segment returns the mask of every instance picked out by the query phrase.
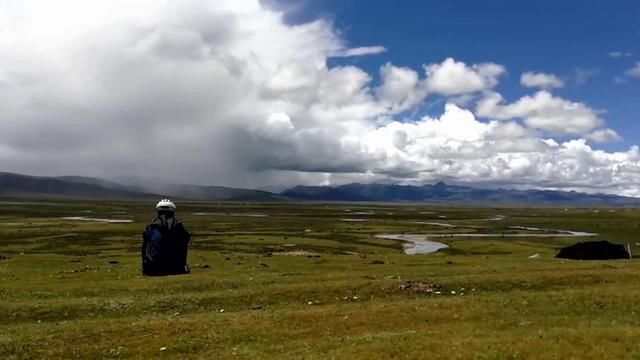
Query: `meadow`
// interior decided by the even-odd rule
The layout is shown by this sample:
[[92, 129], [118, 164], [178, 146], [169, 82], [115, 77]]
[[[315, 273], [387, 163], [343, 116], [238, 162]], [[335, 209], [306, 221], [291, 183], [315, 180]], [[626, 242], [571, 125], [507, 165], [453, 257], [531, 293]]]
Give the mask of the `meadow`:
[[[577, 261], [555, 259], [558, 248], [588, 239], [565, 237], [438, 237], [450, 247], [428, 255], [405, 255], [403, 242], [378, 238], [379, 234], [514, 233], [527, 233], [513, 226], [598, 233], [594, 238], [630, 245], [632, 252], [640, 254], [640, 209], [589, 209], [470, 207], [413, 204], [229, 203], [178, 202], [179, 215], [193, 235], [189, 260], [193, 272], [187, 275], [155, 278], [140, 276], [140, 234], [153, 215], [153, 203], [140, 201], [95, 201], [0, 199], [0, 359], [78, 358], [83, 359], [268, 359], [388, 359], [392, 358], [501, 359], [640, 359], [640, 264], [637, 260]], [[95, 219], [122, 220], [113, 223]]]

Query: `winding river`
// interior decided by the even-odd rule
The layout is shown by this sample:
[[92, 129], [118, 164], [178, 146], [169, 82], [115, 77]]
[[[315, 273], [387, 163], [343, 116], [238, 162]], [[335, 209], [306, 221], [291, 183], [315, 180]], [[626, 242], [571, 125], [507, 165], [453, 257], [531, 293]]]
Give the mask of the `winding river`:
[[[572, 231], [541, 229], [535, 228], [538, 231], [546, 231], [554, 233], [519, 233], [515, 234], [505, 233], [463, 233], [431, 234], [386, 234], [376, 235], [377, 238], [402, 241], [407, 243], [404, 250], [405, 254], [412, 255], [432, 253], [449, 246], [446, 244], [439, 242], [427, 240], [427, 238], [443, 238], [466, 237], [492, 237], [496, 238], [507, 237], [538, 237], [542, 238], [559, 237], [589, 237], [596, 236], [596, 233]], [[534, 228], [515, 227], [514, 228], [533, 230]]]

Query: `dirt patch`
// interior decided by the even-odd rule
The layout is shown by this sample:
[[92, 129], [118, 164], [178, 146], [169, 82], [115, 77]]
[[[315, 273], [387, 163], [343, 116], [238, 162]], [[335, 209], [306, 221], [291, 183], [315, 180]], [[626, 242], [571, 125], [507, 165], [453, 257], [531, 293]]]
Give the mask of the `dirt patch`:
[[249, 217], [262, 218], [269, 217], [271, 216], [267, 214], [251, 213], [225, 213], [205, 212], [194, 212], [196, 213], [192, 213], [192, 215], [197, 216], [219, 216], [240, 217]]
[[452, 224], [439, 222], [418, 221], [409, 221], [410, 224], [429, 225], [434, 226], [452, 228], [457, 226]]
[[77, 216], [73, 216], [75, 217], [62, 217], [63, 220], [74, 221], [94, 222], [97, 223], [132, 223], [133, 221], [134, 220], [126, 219], [112, 219], [96, 218]]
[[319, 254], [307, 251], [301, 250], [297, 250], [295, 251], [276, 252], [272, 254], [274, 255], [293, 256], [300, 256], [315, 257], [319, 257]]
[[417, 281], [407, 281], [397, 286], [398, 290], [414, 292], [415, 293], [433, 293], [440, 290], [442, 287], [442, 285], [429, 282]]
[[75, 273], [94, 272], [98, 272], [100, 268], [96, 267], [91, 267], [87, 265], [86, 266], [78, 269], [67, 270], [63, 270], [57, 272], [60, 273]]

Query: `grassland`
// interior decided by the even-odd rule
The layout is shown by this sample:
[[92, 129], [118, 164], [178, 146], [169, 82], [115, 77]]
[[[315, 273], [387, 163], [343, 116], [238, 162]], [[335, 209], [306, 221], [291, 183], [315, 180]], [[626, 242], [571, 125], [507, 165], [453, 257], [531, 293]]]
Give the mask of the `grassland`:
[[[138, 202], [38, 201], [0, 200], [0, 256], [8, 258], [0, 261], [0, 359], [64, 358], [143, 358], [208, 359], [275, 358], [308, 359], [325, 358], [572, 359], [640, 359], [640, 264], [637, 260], [599, 261], [562, 261], [553, 258], [558, 248], [582, 239], [570, 238], [443, 238], [451, 247], [429, 255], [407, 256], [400, 242], [375, 238], [383, 233], [513, 232], [512, 225], [599, 233], [595, 238], [631, 245], [632, 251], [640, 254], [639, 238], [640, 210], [470, 208], [408, 205], [316, 204], [249, 204], [179, 203], [180, 215], [194, 236], [190, 254], [191, 275], [147, 279], [140, 275], [139, 255], [140, 233], [153, 214], [153, 204]], [[74, 216], [133, 220], [129, 223], [103, 223], [61, 219]], [[416, 222], [446, 222], [459, 227], [449, 228]], [[506, 216], [500, 221], [487, 220], [498, 215]]]

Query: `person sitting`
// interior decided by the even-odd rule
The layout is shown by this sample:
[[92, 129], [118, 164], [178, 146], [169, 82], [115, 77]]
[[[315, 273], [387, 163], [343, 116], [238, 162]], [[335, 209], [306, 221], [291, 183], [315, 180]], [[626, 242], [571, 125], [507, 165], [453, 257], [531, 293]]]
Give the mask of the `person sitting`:
[[176, 216], [176, 206], [170, 199], [164, 199], [156, 204], [157, 216], [145, 229], [142, 236], [143, 241], [141, 250], [142, 262], [142, 273], [149, 276], [160, 276], [169, 275], [186, 274], [190, 272], [187, 262], [187, 256], [188, 248], [191, 236], [182, 223]]

